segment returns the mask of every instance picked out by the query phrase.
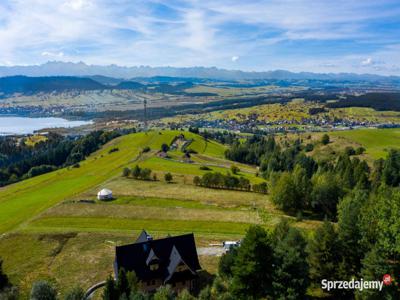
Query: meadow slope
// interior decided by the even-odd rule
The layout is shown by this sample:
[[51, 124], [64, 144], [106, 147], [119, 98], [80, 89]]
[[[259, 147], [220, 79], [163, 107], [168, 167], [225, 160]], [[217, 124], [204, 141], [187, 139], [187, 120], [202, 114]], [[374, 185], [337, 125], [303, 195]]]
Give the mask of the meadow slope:
[[[123, 167], [136, 160], [141, 151], [146, 145], [153, 149], [159, 149], [163, 143], [169, 144], [175, 136], [181, 132], [167, 131], [169, 132], [154, 132], [133, 134], [121, 137], [114, 140], [109, 143], [100, 150], [94, 153], [84, 161], [80, 163], [80, 168], [66, 168], [17, 183], [0, 189], [0, 233], [15, 229], [19, 225], [25, 222], [46, 209], [64, 200], [100, 184], [105, 181], [120, 174]], [[194, 146], [199, 153], [206, 154], [210, 153], [219, 157], [223, 157], [224, 147], [216, 143], [203, 141], [201, 137], [187, 133], [191, 138], [195, 138], [196, 142]], [[120, 150], [109, 154], [111, 148], [117, 148]]]

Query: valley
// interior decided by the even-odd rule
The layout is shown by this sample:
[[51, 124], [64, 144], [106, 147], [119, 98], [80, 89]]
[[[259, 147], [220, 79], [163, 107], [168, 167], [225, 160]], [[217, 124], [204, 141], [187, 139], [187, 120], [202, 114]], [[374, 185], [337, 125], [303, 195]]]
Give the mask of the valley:
[[[0, 112], [35, 117], [58, 116], [73, 120], [93, 120], [92, 124], [71, 128], [44, 128], [26, 136], [9, 136], [11, 143], [16, 142], [22, 152], [49, 147], [48, 153], [53, 155], [52, 148], [67, 142], [63, 159], [55, 166], [44, 165], [44, 174], [33, 175], [29, 168], [21, 175], [19, 158], [10, 156], [10, 161], [17, 160], [11, 168], [3, 168], [4, 186], [0, 188], [0, 253], [5, 271], [19, 288], [21, 298], [27, 298], [33, 283], [44, 278], [52, 283], [63, 296], [77, 282], [84, 290], [103, 280], [112, 272], [116, 246], [132, 243], [144, 228], [156, 238], [193, 232], [201, 265], [206, 278], [218, 275], [223, 241], [240, 241], [251, 226], [256, 225], [270, 233], [284, 221], [310, 241], [328, 214], [332, 223], [336, 223], [336, 205], [319, 206], [311, 203], [335, 196], [330, 201], [339, 204], [342, 198], [351, 193], [357, 181], [334, 173], [344, 157], [349, 157], [348, 164], [363, 161], [368, 183], [375, 179], [376, 159], [386, 159], [393, 149], [400, 149], [400, 114], [396, 104], [398, 92], [369, 94], [359, 84], [344, 92], [343, 87], [334, 92], [320, 87], [316, 89], [292, 83], [226, 83], [203, 80], [192, 83], [173, 78], [159, 80], [113, 82], [113, 87], [104, 85], [99, 89], [68, 90], [15, 93], [0, 100]], [[309, 172], [307, 197], [289, 206], [285, 204], [294, 194], [285, 188], [303, 183], [278, 183], [287, 175], [296, 179], [296, 167]], [[337, 185], [336, 189], [321, 197], [311, 192], [319, 185]], [[97, 195], [102, 188], [112, 191], [113, 199], [109, 201], [99, 200]], [[317, 299], [326, 295], [317, 287], [310, 286], [306, 294]], [[347, 179], [351, 181], [340, 186], [339, 182]], [[97, 145], [92, 144], [92, 137], [96, 137]], [[280, 194], [287, 196], [282, 204]], [[323, 142], [325, 135], [329, 137], [327, 142]], [[94, 299], [101, 299], [99, 292]]]

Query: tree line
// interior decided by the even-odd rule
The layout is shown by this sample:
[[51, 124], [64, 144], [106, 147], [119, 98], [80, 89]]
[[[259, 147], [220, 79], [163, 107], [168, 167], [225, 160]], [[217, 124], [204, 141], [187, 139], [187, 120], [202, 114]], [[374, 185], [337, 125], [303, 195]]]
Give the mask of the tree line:
[[200, 135], [206, 140], [212, 139], [217, 141], [223, 144], [229, 144], [227, 145], [233, 144], [236, 139], [238, 138], [237, 134], [230, 132], [226, 130], [222, 131], [213, 131], [201, 130], [197, 127], [194, 127], [190, 126], [188, 130], [193, 133]]
[[253, 190], [255, 192], [263, 193], [267, 193], [268, 189], [267, 183], [265, 182], [260, 183], [251, 185], [250, 181], [246, 178], [242, 176], [238, 177], [233, 175], [229, 173], [225, 174], [218, 172], [206, 172], [202, 177], [196, 176], [193, 179], [193, 183], [197, 186], [212, 188], [227, 189], [233, 189], [238, 190], [249, 191]]
[[[142, 168], [138, 165], [136, 165], [132, 168], [124, 168], [122, 172], [122, 176], [128, 178], [132, 178], [137, 180], [141, 180], [150, 181], [150, 180], [157, 181], [157, 175], [154, 173], [152, 173], [152, 170], [148, 168]], [[167, 183], [171, 183], [173, 180], [173, 175], [169, 172], [168, 172], [164, 174], [164, 179]]]

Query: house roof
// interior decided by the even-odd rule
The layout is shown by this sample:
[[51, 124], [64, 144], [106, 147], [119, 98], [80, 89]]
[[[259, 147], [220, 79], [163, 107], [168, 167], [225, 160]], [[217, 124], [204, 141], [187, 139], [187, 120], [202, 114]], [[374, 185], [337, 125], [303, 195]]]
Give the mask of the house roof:
[[112, 194], [112, 191], [108, 189], [105, 188], [103, 189], [98, 192], [98, 195], [103, 196], [107, 196]]
[[136, 243], [145, 242], [152, 239], [151, 235], [150, 235], [143, 229], [141, 233], [135, 242]]
[[196, 270], [192, 270], [189, 265], [187, 265], [178, 251], [175, 246], [173, 246], [170, 256], [170, 261], [168, 267], [167, 266], [168, 271], [168, 275], [165, 279], [165, 281], [170, 281], [173, 276], [175, 273], [176, 268], [182, 263], [187, 266], [190, 272], [194, 275], [196, 274]]
[[[143, 281], [160, 278], [165, 281], [172, 281], [176, 268], [181, 262], [185, 264], [189, 270], [185, 276], [190, 277], [196, 276], [196, 271], [201, 269], [198, 259], [194, 236], [192, 233], [178, 236], [162, 238], [163, 239], [140, 241], [132, 244], [116, 247], [116, 253], [115, 262], [118, 269], [123, 268], [127, 271], [135, 271], [138, 279]], [[160, 266], [155, 270], [150, 268], [150, 262], [156, 260]]]

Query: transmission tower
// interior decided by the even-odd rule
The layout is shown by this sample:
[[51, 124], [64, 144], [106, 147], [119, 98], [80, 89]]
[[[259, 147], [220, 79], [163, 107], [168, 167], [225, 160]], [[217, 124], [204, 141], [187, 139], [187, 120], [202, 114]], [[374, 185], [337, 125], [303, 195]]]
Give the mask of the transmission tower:
[[147, 127], [147, 99], [144, 99], [143, 103], [144, 105], [144, 128], [146, 131]]

